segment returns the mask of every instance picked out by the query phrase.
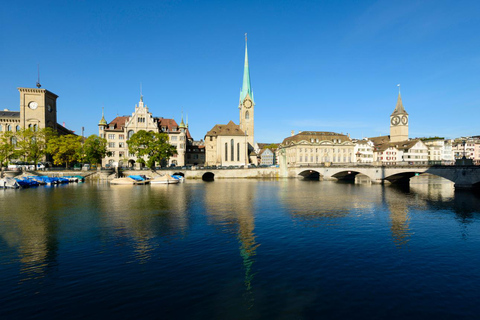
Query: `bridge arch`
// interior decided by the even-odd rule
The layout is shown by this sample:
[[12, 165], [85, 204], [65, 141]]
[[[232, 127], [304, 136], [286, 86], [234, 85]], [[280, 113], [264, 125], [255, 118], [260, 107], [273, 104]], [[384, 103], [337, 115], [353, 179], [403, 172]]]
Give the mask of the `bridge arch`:
[[180, 176], [185, 177], [185, 174], [182, 172], [177, 172], [173, 173], [173, 175], [177, 175]]
[[305, 170], [301, 172], [298, 175], [303, 177], [303, 180], [320, 181], [321, 177], [322, 179], [323, 177], [318, 171], [314, 170]]
[[[349, 171], [340, 171], [330, 176], [339, 180], [351, 181], [355, 181], [355, 179], [358, 174], [362, 174], [361, 172], [357, 171], [347, 170]], [[364, 173], [363, 175], [365, 175]]]
[[202, 176], [202, 180], [205, 181], [214, 181], [214, 175], [215, 177], [214, 173], [210, 172], [205, 172]]

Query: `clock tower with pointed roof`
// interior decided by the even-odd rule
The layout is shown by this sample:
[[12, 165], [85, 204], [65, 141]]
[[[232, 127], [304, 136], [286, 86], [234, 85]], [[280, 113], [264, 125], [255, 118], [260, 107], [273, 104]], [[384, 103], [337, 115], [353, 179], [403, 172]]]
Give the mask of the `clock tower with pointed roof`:
[[408, 119], [409, 115], [405, 110], [403, 106], [400, 92], [399, 92], [396, 106], [393, 112], [390, 117], [390, 142], [395, 142], [408, 140]]
[[242, 88], [240, 92], [239, 104], [240, 118], [240, 129], [245, 133], [247, 141], [252, 148], [254, 144], [254, 110], [255, 106], [252, 88], [251, 87], [248, 59], [247, 42], [247, 37], [245, 33], [245, 57], [244, 68], [243, 81]]

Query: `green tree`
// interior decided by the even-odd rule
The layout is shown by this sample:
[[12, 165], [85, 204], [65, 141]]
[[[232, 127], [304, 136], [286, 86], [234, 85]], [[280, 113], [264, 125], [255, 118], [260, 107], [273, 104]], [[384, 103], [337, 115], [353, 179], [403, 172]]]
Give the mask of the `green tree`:
[[36, 166], [40, 159], [44, 157], [47, 152], [47, 140], [55, 135], [51, 128], [47, 128], [41, 129], [37, 131], [29, 128], [25, 128], [14, 134], [17, 140], [16, 151], [16, 156], [22, 158], [27, 161], [32, 161]]
[[55, 165], [60, 165], [65, 164], [66, 168], [73, 162], [81, 159], [82, 155], [82, 137], [70, 134], [71, 135], [63, 135], [51, 137], [48, 141], [47, 146], [47, 152], [52, 155], [53, 161]]
[[139, 160], [136, 162], [141, 162], [144, 157], [148, 157], [146, 163], [148, 167], [153, 168], [156, 162], [161, 164], [162, 160], [169, 161], [167, 160], [177, 152], [176, 147], [172, 146], [168, 141], [168, 135], [165, 133], [157, 133], [140, 130], [140, 131], [132, 135], [130, 139], [127, 141], [129, 152], [135, 155]]
[[13, 134], [12, 132], [1, 132], [0, 135], [0, 165], [1, 167], [6, 166], [8, 161], [15, 155], [15, 148], [12, 142]]
[[111, 153], [107, 151], [107, 140], [96, 135], [90, 135], [85, 141], [83, 147], [84, 160], [91, 164], [99, 164], [103, 161], [101, 160], [107, 155]]

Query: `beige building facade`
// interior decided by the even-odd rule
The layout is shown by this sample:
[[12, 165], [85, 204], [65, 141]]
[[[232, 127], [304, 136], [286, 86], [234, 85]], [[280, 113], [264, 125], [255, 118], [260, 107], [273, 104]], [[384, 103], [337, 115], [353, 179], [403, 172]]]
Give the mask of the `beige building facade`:
[[183, 123], [183, 117], [180, 125], [177, 124], [174, 119], [167, 119], [154, 117], [143, 100], [142, 95], [139, 102], [135, 107], [134, 112], [129, 116], [118, 116], [108, 124], [103, 115], [101, 120], [98, 125], [99, 127], [99, 136], [105, 138], [108, 144], [107, 148], [111, 155], [104, 158], [102, 162], [102, 166], [109, 165], [114, 166], [134, 166], [139, 159], [128, 151], [128, 147], [127, 140], [134, 134], [142, 130], [149, 132], [159, 132], [168, 134], [170, 144], [177, 148], [177, 154], [170, 158], [167, 163], [156, 165], [183, 166], [186, 164], [186, 155], [187, 145], [193, 140], [188, 130], [188, 126]]
[[279, 146], [279, 161], [285, 161], [287, 166], [308, 165], [313, 165], [351, 163], [354, 158], [354, 151], [355, 145], [350, 138], [346, 135], [338, 133], [330, 132], [304, 131], [285, 139]]
[[6, 109], [0, 112], [0, 132], [17, 132], [24, 128], [29, 128], [33, 130], [37, 130], [45, 128], [51, 128], [61, 134], [73, 134], [73, 132], [65, 128], [57, 123], [57, 95], [45, 89], [37, 88], [26, 88], [20, 87], [18, 89], [20, 96], [20, 111], [13, 111]]

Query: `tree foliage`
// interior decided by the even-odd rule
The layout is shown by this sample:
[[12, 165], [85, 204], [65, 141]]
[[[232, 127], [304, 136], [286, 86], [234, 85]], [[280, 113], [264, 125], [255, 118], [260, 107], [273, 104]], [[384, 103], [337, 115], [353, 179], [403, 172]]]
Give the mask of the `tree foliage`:
[[6, 166], [7, 162], [15, 155], [15, 149], [13, 144], [12, 143], [13, 132], [1, 132], [0, 135], [0, 167], [4, 165]]
[[127, 141], [129, 152], [133, 154], [138, 158], [137, 162], [141, 162], [141, 159], [147, 158], [146, 163], [148, 167], [153, 168], [156, 162], [161, 164], [162, 160], [169, 161], [167, 160], [177, 152], [176, 147], [172, 146], [168, 141], [168, 135], [165, 133], [157, 133], [140, 130], [140, 131], [132, 135], [130, 139]]
[[83, 152], [84, 158], [83, 160], [91, 164], [98, 164], [102, 162], [102, 159], [110, 152], [107, 152], [107, 140], [96, 135], [90, 135], [85, 141], [83, 147]]
[[41, 158], [46, 155], [47, 149], [47, 140], [55, 135], [51, 128], [46, 128], [36, 131], [29, 128], [25, 128], [14, 134], [17, 142], [15, 154], [17, 158], [22, 158], [26, 161], [32, 162], [36, 165]]
[[71, 135], [63, 135], [51, 137], [48, 141], [47, 146], [47, 152], [52, 155], [53, 161], [55, 165], [60, 165], [65, 164], [66, 168], [73, 162], [81, 159], [82, 155], [82, 137], [69, 134]]

